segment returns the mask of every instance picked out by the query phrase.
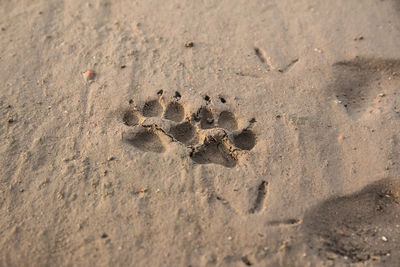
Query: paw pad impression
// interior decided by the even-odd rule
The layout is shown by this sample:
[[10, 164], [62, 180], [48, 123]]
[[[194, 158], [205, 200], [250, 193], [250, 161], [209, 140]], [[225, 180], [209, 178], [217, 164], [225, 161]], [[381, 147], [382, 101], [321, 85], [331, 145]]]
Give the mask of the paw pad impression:
[[161, 153], [166, 150], [165, 145], [160, 137], [162, 135], [169, 137], [173, 142], [177, 142], [182, 145], [190, 149], [190, 158], [195, 162], [199, 164], [208, 164], [212, 163], [221, 165], [227, 167], [233, 167], [237, 164], [240, 151], [246, 150], [249, 151], [256, 145], [256, 137], [254, 133], [250, 128], [254, 120], [250, 121], [250, 125], [246, 129], [238, 130], [238, 124], [235, 115], [231, 111], [225, 110], [216, 115], [208, 105], [210, 102], [199, 108], [197, 112], [193, 114], [186, 114], [185, 108], [179, 101], [180, 97], [168, 102], [164, 108], [159, 99], [153, 99], [145, 102], [139, 111], [132, 108], [125, 111], [122, 115], [122, 122], [129, 127], [129, 131], [123, 133], [123, 140], [140, 150], [146, 152], [152, 152]]

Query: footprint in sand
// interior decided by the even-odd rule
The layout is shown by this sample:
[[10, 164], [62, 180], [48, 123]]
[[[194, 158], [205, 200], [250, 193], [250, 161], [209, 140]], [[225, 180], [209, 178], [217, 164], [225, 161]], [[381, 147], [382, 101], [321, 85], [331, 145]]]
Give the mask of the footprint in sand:
[[374, 109], [382, 107], [380, 95], [388, 94], [394, 96], [398, 90], [400, 67], [400, 60], [367, 58], [356, 57], [354, 60], [336, 62], [333, 66], [333, 82], [329, 87], [329, 92], [333, 92], [337, 98], [337, 102], [344, 106], [349, 116], [354, 120], [358, 120], [366, 114], [373, 112]]
[[[190, 150], [189, 155], [192, 160], [199, 164], [208, 164], [212, 163], [222, 165], [226, 167], [233, 167], [237, 164], [240, 152], [252, 150], [256, 143], [256, 134], [250, 129], [255, 120], [249, 121], [249, 126], [243, 129], [238, 129], [238, 125], [235, 114], [228, 110], [224, 110], [217, 115], [209, 106], [210, 101], [206, 101], [206, 104], [198, 109], [196, 113], [192, 114], [188, 114], [180, 101], [181, 95], [177, 91], [175, 98], [163, 106], [160, 100], [162, 93], [158, 92], [158, 98], [152, 99], [144, 103], [140, 109], [136, 109], [132, 108], [125, 111], [122, 116], [122, 122], [131, 129], [123, 133], [123, 140], [140, 150], [146, 152], [163, 153], [166, 149], [165, 145], [162, 140], [162, 135], [169, 137], [171, 140], [189, 148]], [[222, 103], [226, 103], [226, 99], [223, 99]]]
[[388, 263], [381, 266], [398, 266], [400, 258], [400, 223], [398, 217], [400, 213], [400, 179], [385, 179], [367, 186], [359, 192], [346, 196], [333, 198], [325, 201], [308, 212], [304, 218], [303, 223], [303, 227], [309, 239], [308, 245], [313, 249], [318, 250], [320, 256], [335, 260], [345, 259], [352, 262], [379, 261]]

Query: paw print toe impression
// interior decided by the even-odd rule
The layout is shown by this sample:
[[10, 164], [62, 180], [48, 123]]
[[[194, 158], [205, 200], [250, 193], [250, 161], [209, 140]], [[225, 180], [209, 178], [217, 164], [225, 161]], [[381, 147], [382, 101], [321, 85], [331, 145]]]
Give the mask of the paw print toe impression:
[[185, 111], [183, 107], [180, 103], [173, 101], [168, 104], [165, 111], [164, 116], [165, 119], [170, 120], [176, 122], [180, 122], [184, 119]]
[[195, 126], [189, 122], [185, 122], [172, 127], [171, 128], [169, 132], [176, 140], [186, 145], [190, 145], [194, 143], [192, 142], [197, 140], [192, 140], [197, 136]]
[[255, 134], [250, 130], [244, 130], [234, 135], [233, 136], [233, 141], [234, 145], [240, 149], [245, 150], [251, 150], [255, 145], [256, 141]]
[[204, 106], [200, 107], [196, 113], [190, 115], [185, 113], [185, 107], [175, 98], [163, 106], [158, 99], [150, 100], [144, 103], [140, 112], [132, 109], [124, 112], [122, 116], [122, 123], [129, 127], [129, 131], [123, 134], [123, 139], [129, 144], [142, 151], [147, 152], [163, 153], [166, 150], [165, 137], [190, 149], [188, 155], [192, 160], [198, 164], [217, 164], [230, 168], [237, 165], [241, 151], [250, 151], [256, 145], [256, 135], [249, 129], [238, 130], [238, 124], [235, 115], [231, 111], [225, 110], [216, 115], [208, 106], [209, 102]]
[[134, 134], [126, 138], [127, 141], [135, 147], [142, 151], [148, 152], [152, 152], [161, 153], [165, 151], [165, 148], [159, 136], [154, 131], [147, 129], [141, 129], [141, 130]]
[[145, 103], [142, 110], [142, 115], [145, 117], [158, 117], [162, 114], [163, 110], [163, 108], [159, 102], [158, 100], [152, 100]]
[[138, 124], [139, 120], [138, 116], [131, 110], [128, 110], [124, 112], [122, 120], [125, 125], [130, 126], [134, 126]]
[[230, 131], [234, 131], [237, 130], [238, 127], [236, 119], [233, 113], [232, 113], [228, 111], [223, 111], [222, 113], [221, 111], [218, 121], [218, 125], [222, 128], [224, 128]]

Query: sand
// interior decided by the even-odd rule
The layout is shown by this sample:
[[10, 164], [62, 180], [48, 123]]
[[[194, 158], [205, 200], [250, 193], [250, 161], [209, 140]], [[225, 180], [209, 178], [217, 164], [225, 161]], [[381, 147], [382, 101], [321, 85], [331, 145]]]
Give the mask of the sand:
[[398, 266], [400, 261], [400, 155], [400, 2], [392, 0], [245, 1], [241, 0], [165, 1], [90, 0], [56, 1], [0, 0], [0, 257], [0, 266], [341, 266]]

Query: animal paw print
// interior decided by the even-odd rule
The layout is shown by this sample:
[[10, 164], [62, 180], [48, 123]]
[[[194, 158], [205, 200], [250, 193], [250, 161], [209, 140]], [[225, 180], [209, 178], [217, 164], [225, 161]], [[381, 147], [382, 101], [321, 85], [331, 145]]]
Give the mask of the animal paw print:
[[[125, 111], [122, 116], [122, 121], [129, 129], [123, 133], [123, 140], [140, 150], [147, 152], [151, 152], [162, 153], [167, 149], [164, 140], [164, 136], [188, 148], [190, 158], [195, 162], [199, 164], [218, 164], [227, 167], [235, 167], [242, 151], [249, 151], [256, 145], [256, 137], [253, 131], [250, 129], [255, 120], [251, 120], [245, 129], [238, 129], [238, 124], [234, 114], [228, 110], [224, 110], [217, 115], [210, 106], [210, 99], [206, 96], [206, 104], [199, 108], [196, 113], [191, 114], [186, 111], [183, 104], [179, 101], [182, 97], [177, 91], [173, 100], [166, 102], [162, 96], [163, 92], [158, 92], [159, 97], [145, 102], [140, 108], [134, 107]], [[226, 103], [225, 99], [220, 99], [222, 103]]]

